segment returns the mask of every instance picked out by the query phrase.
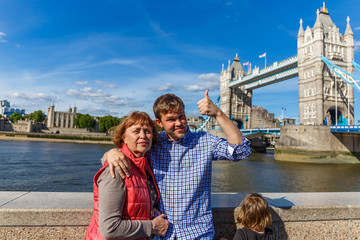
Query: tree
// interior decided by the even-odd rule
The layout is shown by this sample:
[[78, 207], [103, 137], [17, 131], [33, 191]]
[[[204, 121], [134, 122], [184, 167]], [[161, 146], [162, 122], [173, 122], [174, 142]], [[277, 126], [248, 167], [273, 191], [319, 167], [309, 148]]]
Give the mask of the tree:
[[94, 127], [96, 123], [95, 119], [88, 114], [82, 114], [78, 113], [74, 121], [74, 125], [80, 128], [87, 128], [88, 130]]
[[99, 128], [100, 132], [107, 132], [107, 130], [114, 126], [118, 125], [122, 119], [126, 118], [124, 117], [120, 119], [115, 117], [114, 117], [110, 115], [102, 117], [99, 120]]
[[19, 120], [24, 120], [24, 116], [23, 118], [19, 113], [12, 113], [14, 114], [10, 115], [9, 119], [13, 121], [13, 122], [17, 122]]
[[32, 113], [30, 113], [29, 118], [29, 120], [34, 120], [36, 122], [43, 122], [45, 119], [45, 117], [42, 111], [40, 110], [38, 110]]
[[78, 127], [79, 129], [80, 127], [79, 120], [82, 115], [81, 113], [77, 113], [76, 118], [74, 120], [74, 126]]

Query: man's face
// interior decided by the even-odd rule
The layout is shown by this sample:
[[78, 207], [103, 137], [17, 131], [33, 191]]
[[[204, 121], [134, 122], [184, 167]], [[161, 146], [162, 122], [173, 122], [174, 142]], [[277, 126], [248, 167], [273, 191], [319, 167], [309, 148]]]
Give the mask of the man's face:
[[185, 113], [183, 108], [179, 108], [179, 110], [177, 110], [171, 111], [165, 114], [160, 114], [160, 119], [156, 119], [156, 123], [161, 127], [163, 127], [170, 139], [171, 139], [176, 142], [180, 139], [184, 137], [187, 131], [187, 122]]

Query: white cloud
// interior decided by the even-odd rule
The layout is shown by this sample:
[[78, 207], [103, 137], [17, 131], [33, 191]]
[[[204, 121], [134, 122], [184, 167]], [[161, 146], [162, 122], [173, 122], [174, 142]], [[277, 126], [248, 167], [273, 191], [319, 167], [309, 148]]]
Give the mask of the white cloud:
[[163, 85], [157, 88], [154, 88], [152, 87], [148, 89], [155, 92], [157, 91], [161, 91], [163, 92], [167, 91], [171, 91], [173, 89], [174, 85], [171, 83], [168, 82]]
[[209, 74], [202, 74], [198, 76], [197, 75], [197, 79], [202, 80], [204, 80], [191, 85], [185, 85], [183, 86], [186, 90], [191, 91], [205, 91], [206, 89], [213, 90], [217, 90], [219, 87], [219, 82], [220, 82], [219, 78], [219, 74], [211, 73], [207, 73]]
[[154, 22], [150, 22], [150, 25], [152, 28], [158, 35], [159, 36], [166, 39], [170, 39], [170, 35], [167, 33], [162, 29], [161, 28], [159, 24]]
[[88, 83], [88, 81], [77, 81], [73, 83], [76, 85], [87, 85]]
[[0, 42], [4, 42], [4, 43], [9, 41], [6, 40], [2, 38], [6, 36], [6, 34], [2, 32], [0, 32]]
[[197, 79], [212, 81], [219, 81], [220, 76], [218, 75], [220, 74], [213, 73], [209, 73], [207, 74], [202, 74], [198, 76], [197, 75]]
[[288, 35], [292, 37], [296, 37], [297, 35], [297, 31], [287, 29], [284, 25], [278, 25], [277, 27], [278, 29], [283, 31], [287, 33]]
[[66, 95], [72, 97], [76, 97], [84, 99], [95, 98], [97, 97], [110, 96], [110, 94], [103, 92], [105, 91], [99, 90], [92, 90], [92, 88], [90, 87], [85, 87], [82, 89], [78, 90], [70, 89], [66, 91]]
[[108, 115], [117, 116], [121, 117], [125, 115], [123, 112], [110, 111], [110, 110], [98, 107], [92, 107], [88, 108], [80, 108], [79, 107], [78, 112], [84, 112], [89, 114], [93, 116], [103, 116]]
[[133, 99], [120, 97], [109, 94], [101, 90], [94, 90], [89, 87], [85, 87], [85, 88], [78, 90], [71, 89], [67, 90], [65, 94], [70, 97], [74, 97], [82, 99], [89, 100], [94, 103], [102, 104], [105, 108], [108, 107], [138, 107], [143, 106], [142, 104], [138, 104], [134, 103]]
[[360, 50], [360, 40], [354, 40], [354, 50], [356, 51]]
[[122, 59], [121, 59], [113, 59], [105, 61], [104, 61], [91, 64], [85, 65], [84, 64], [83, 68], [92, 68], [100, 66], [116, 64], [121, 65], [125, 65], [129, 66], [131, 65], [136, 66], [141, 60]]
[[10, 94], [8, 97], [10, 98], [26, 100], [41, 102], [48, 102], [52, 101], [52, 98], [50, 96], [46, 95], [43, 93], [31, 94], [23, 93], [15, 92], [17, 93]]
[[103, 87], [110, 88], [116, 88], [116, 86], [117, 85], [108, 83], [101, 81], [95, 80], [95, 82]]
[[123, 98], [116, 96], [110, 96], [108, 97], [100, 97], [93, 100], [93, 102], [104, 105], [110, 107], [141, 107], [144, 105], [142, 104], [137, 104], [133, 102], [133, 99], [127, 98]]
[[358, 31], [359, 29], [360, 31], [360, 27], [355, 27], [354, 30]]

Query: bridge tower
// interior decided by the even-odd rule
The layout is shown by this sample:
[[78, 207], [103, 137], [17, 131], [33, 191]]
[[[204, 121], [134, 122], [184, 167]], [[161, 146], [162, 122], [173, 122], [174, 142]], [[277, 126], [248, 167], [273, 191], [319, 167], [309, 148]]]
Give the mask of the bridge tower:
[[338, 66], [350, 73], [353, 73], [354, 69], [352, 65], [354, 58], [354, 46], [353, 33], [350, 26], [349, 19], [347, 17], [347, 25], [344, 36], [339, 33], [339, 29], [332, 21], [324, 4], [320, 12], [317, 10], [317, 17], [313, 28], [307, 27], [305, 32], [302, 25], [302, 20], [300, 20], [300, 26], [297, 39], [299, 86], [299, 108], [300, 124], [307, 125], [321, 125], [325, 124], [329, 125], [337, 123], [340, 124], [354, 124], [354, 97], [353, 88], [347, 84], [327, 67], [321, 58], [321, 54], [333, 62]]
[[229, 88], [230, 81], [238, 79], [246, 74], [245, 73], [244, 70], [236, 53], [236, 56], [233, 62], [230, 67], [230, 59], [226, 71], [223, 64], [220, 79], [220, 102], [221, 110], [230, 118], [238, 123], [238, 128], [243, 129], [241, 128], [250, 129], [251, 120], [252, 94], [252, 90], [245, 90], [244, 86], [233, 88]]

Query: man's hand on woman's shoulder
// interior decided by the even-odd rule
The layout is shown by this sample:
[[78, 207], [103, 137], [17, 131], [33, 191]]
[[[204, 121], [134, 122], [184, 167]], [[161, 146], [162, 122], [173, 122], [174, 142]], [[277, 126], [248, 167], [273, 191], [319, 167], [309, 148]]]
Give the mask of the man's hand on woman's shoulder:
[[130, 176], [132, 174], [130, 173], [131, 167], [128, 158], [120, 151], [116, 148], [113, 148], [104, 154], [103, 159], [103, 163], [104, 165], [107, 161], [109, 164], [109, 168], [112, 178], [115, 178], [115, 169], [119, 174], [122, 179], [123, 179]]

